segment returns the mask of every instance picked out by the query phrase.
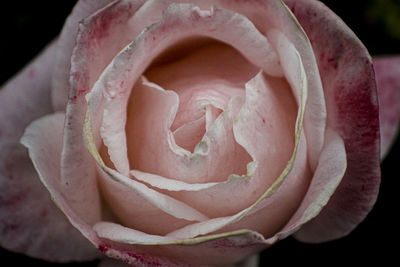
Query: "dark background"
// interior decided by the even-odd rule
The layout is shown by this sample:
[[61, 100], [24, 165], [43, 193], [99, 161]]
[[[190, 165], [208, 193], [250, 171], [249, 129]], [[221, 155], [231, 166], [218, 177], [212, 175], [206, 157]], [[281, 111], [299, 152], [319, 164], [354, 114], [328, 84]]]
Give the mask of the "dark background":
[[[330, 264], [367, 264], [391, 265], [396, 264], [400, 247], [398, 243], [399, 234], [397, 228], [398, 224], [399, 200], [399, 175], [395, 168], [399, 166], [400, 152], [400, 142], [398, 141], [382, 164], [382, 181], [381, 188], [377, 203], [366, 219], [348, 236], [338, 240], [316, 245], [306, 244], [301, 243], [291, 238], [281, 241], [262, 253], [260, 266], [297, 264], [301, 266], [324, 266]], [[0, 45], [1, 64], [0, 79], [1, 85], [25, 65], [30, 60], [51, 40], [57, 36], [65, 20], [76, 1], [72, 0], [54, 1], [34, 1], [6, 1], [8, 6], [2, 5], [0, 19], [1, 38]], [[347, 0], [326, 0], [325, 3], [346, 22], [367, 47], [372, 55], [393, 54], [400, 54], [400, 1], [392, 0], [370, 0], [365, 1]], [[3, 266], [13, 265], [34, 266], [52, 266], [56, 265], [6, 251], [0, 248], [0, 259]], [[59, 266], [97, 266], [97, 261], [88, 263], [78, 263], [62, 264]]]

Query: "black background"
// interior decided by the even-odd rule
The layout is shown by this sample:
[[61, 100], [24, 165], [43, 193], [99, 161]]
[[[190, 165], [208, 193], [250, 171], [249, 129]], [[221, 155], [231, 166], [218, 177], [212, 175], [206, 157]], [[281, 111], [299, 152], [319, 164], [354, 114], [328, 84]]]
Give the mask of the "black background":
[[[316, 245], [306, 244], [301, 243], [291, 238], [281, 241], [261, 254], [260, 266], [298, 264], [302, 266], [324, 266], [330, 264], [373, 264], [386, 265], [385, 262], [391, 265], [396, 264], [400, 247], [398, 243], [399, 234], [397, 228], [398, 224], [399, 200], [399, 175], [396, 169], [399, 165], [400, 153], [400, 144], [398, 140], [389, 155], [382, 163], [382, 181], [381, 188], [377, 203], [366, 219], [348, 236], [338, 240]], [[1, 59], [0, 84], [2, 84], [25, 65], [32, 58], [51, 40], [56, 37], [75, 2], [74, 0], [52, 1], [34, 1], [22, 1], [2, 1], [0, 24], [1, 33], [0, 50]], [[400, 21], [400, 1], [390, 0], [361, 1], [349, 0], [328, 0], [324, 2], [349, 25], [370, 51], [371, 55], [394, 54], [400, 54], [400, 35], [396, 29], [400, 29], [400, 24], [393, 17], [397, 16]], [[30, 258], [0, 249], [1, 266], [15, 265], [32, 266], [51, 266], [58, 265]], [[63, 266], [97, 266], [97, 261], [88, 263], [79, 263], [59, 264]], [[7, 6], [2, 5], [7, 2]]]

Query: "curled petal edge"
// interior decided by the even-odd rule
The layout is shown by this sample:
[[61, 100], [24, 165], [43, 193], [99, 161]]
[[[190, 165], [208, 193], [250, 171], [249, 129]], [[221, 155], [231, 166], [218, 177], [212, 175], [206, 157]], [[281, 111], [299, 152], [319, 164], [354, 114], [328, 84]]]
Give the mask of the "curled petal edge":
[[[239, 220], [247, 214], [264, 199], [274, 194], [280, 187], [291, 170], [295, 160], [302, 130], [307, 96], [307, 81], [305, 72], [301, 58], [297, 51], [295, 51], [298, 60], [300, 73], [300, 85], [299, 110], [296, 122], [295, 133], [295, 142], [293, 152], [287, 164], [280, 175], [275, 181], [255, 203], [238, 213], [232, 216], [212, 219], [210, 220], [199, 220], [202, 222], [193, 224], [170, 233], [169, 236], [173, 236], [178, 238], [174, 242], [180, 242], [180, 240], [189, 239], [199, 235], [207, 235], [203, 238], [206, 238], [208, 233], [216, 231], [231, 223]], [[91, 116], [90, 108], [88, 108], [84, 124], [84, 137], [86, 146], [89, 152], [96, 161], [99, 166], [113, 179], [119, 182], [123, 182], [119, 178], [117, 172], [107, 167], [101, 157], [96, 146], [92, 130]], [[226, 237], [236, 233], [236, 231], [224, 233]], [[210, 240], [217, 238], [211, 234]], [[90, 106], [90, 100], [88, 97], [88, 106]]]

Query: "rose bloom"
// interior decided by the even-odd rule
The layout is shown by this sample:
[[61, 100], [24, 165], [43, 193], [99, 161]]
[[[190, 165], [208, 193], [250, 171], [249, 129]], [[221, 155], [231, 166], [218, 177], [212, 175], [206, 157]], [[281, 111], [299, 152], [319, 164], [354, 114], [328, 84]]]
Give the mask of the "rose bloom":
[[337, 239], [350, 233], [367, 215], [375, 203], [380, 183], [380, 161], [387, 153], [394, 139], [400, 114], [400, 59], [387, 57], [378, 58], [373, 62], [366, 48], [348, 27], [322, 3], [312, 0], [194, 0], [190, 1], [148, 0], [93, 1], [79, 0], [58, 38], [47, 46], [33, 62], [3, 86], [0, 92], [0, 243], [6, 249], [54, 262], [84, 261], [103, 259], [102, 266], [116, 266], [116, 261], [106, 260], [104, 255], [135, 266], [256, 266], [258, 252], [291, 235], [303, 242], [316, 243]]

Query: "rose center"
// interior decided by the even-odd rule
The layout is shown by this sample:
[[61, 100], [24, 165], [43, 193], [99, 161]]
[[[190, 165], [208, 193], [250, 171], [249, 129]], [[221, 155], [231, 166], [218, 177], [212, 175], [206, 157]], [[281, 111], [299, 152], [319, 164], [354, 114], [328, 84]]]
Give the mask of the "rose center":
[[[244, 85], [258, 70], [249, 64], [243, 64], [245, 60], [240, 54], [231, 47], [224, 44], [208, 40], [197, 40], [194, 44], [178, 46], [163, 55], [164, 60], [158, 60], [164, 63], [152, 65], [144, 75], [152, 82], [159, 85], [164, 89], [174, 91], [179, 97], [179, 106], [170, 129], [177, 145], [191, 152], [202, 139], [204, 135], [221, 113], [225, 111], [232, 97], [237, 96], [245, 97]], [[176, 53], [179, 55], [186, 54], [187, 56], [174, 60], [172, 56]], [[187, 47], [192, 47], [193, 51]]]

